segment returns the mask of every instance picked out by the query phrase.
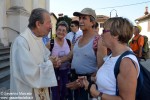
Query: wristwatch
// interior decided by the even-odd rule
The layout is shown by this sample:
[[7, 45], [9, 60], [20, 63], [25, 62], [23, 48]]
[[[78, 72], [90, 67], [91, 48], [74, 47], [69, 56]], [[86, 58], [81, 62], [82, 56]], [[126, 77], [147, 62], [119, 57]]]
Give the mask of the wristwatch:
[[103, 93], [104, 92], [100, 92], [98, 96], [97, 100], [101, 100]]
[[102, 97], [103, 93], [104, 92], [100, 92], [98, 96], [101, 97]]

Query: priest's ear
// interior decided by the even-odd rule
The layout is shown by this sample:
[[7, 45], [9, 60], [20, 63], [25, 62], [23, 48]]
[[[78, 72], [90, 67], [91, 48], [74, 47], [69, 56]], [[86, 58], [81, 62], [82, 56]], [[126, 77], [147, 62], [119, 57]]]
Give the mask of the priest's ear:
[[37, 22], [35, 24], [37, 28], [38, 28], [43, 24], [39, 21], [35, 21]]

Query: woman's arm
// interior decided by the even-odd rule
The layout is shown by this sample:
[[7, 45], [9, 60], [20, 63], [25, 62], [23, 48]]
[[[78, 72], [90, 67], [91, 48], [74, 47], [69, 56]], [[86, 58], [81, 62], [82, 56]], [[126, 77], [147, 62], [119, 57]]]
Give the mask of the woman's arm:
[[[135, 100], [136, 91], [137, 83], [138, 68], [136, 62], [134, 66], [134, 64], [131, 60], [130, 58], [125, 58], [121, 61], [120, 68], [120, 73], [119, 73], [117, 78], [118, 84], [119, 93], [120, 97], [124, 100]], [[135, 66], [136, 64], [136, 68]]]
[[[120, 66], [120, 73], [118, 75], [117, 80], [118, 82], [119, 96], [110, 95], [103, 93], [101, 98], [103, 99], [101, 100], [135, 100], [136, 90], [137, 82], [137, 78], [138, 72], [137, 65], [136, 63], [136, 68], [130, 59], [128, 58], [124, 58], [121, 63]], [[95, 84], [91, 85], [90, 92], [93, 97], [98, 97], [100, 93], [96, 88], [97, 87], [93, 85]], [[86, 90], [87, 90], [89, 86], [89, 82], [85, 79], [84, 79], [83, 83]]]

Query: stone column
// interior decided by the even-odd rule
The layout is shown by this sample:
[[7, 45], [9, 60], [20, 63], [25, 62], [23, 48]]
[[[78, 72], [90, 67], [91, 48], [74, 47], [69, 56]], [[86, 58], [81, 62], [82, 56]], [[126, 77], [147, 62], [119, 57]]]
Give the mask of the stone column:
[[39, 6], [39, 0], [33, 0], [33, 9], [40, 7]]
[[8, 46], [9, 44], [8, 35], [6, 30], [2, 28], [5, 26], [6, 26], [6, 0], [1, 0], [0, 7], [0, 44], [5, 45], [3, 46]]
[[46, 4], [46, 10], [49, 11], [50, 11], [50, 0], [45, 0]]
[[5, 26], [5, 30], [7, 30], [8, 34], [8, 38], [10, 43], [23, 31], [24, 31], [28, 24], [28, 19], [30, 14], [24, 7], [24, 0], [10, 0], [11, 6], [5, 13], [7, 14], [7, 19], [8, 23], [6, 28]]
[[9, 8], [14, 7], [20, 7], [18, 8], [22, 7], [21, 8], [23, 7], [24, 9], [24, 0], [10, 0], [11, 7]]

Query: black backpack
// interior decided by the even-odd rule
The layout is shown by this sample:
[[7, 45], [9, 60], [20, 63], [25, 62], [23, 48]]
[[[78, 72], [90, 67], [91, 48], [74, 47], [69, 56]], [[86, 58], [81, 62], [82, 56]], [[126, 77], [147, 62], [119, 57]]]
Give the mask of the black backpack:
[[[54, 39], [51, 39], [50, 42], [50, 50], [51, 52], [54, 46]], [[69, 39], [66, 39], [70, 49], [71, 51], [71, 43]]]
[[[140, 72], [137, 83], [136, 96], [136, 100], [150, 100], [150, 72], [139, 63], [140, 67]], [[118, 59], [115, 65], [114, 72], [114, 73], [116, 80], [116, 95], [119, 95], [118, 84], [117, 80], [117, 76], [119, 73], [119, 69], [121, 61], [123, 57], [130, 54], [134, 55], [135, 54], [131, 51], [127, 51], [123, 53]]]

